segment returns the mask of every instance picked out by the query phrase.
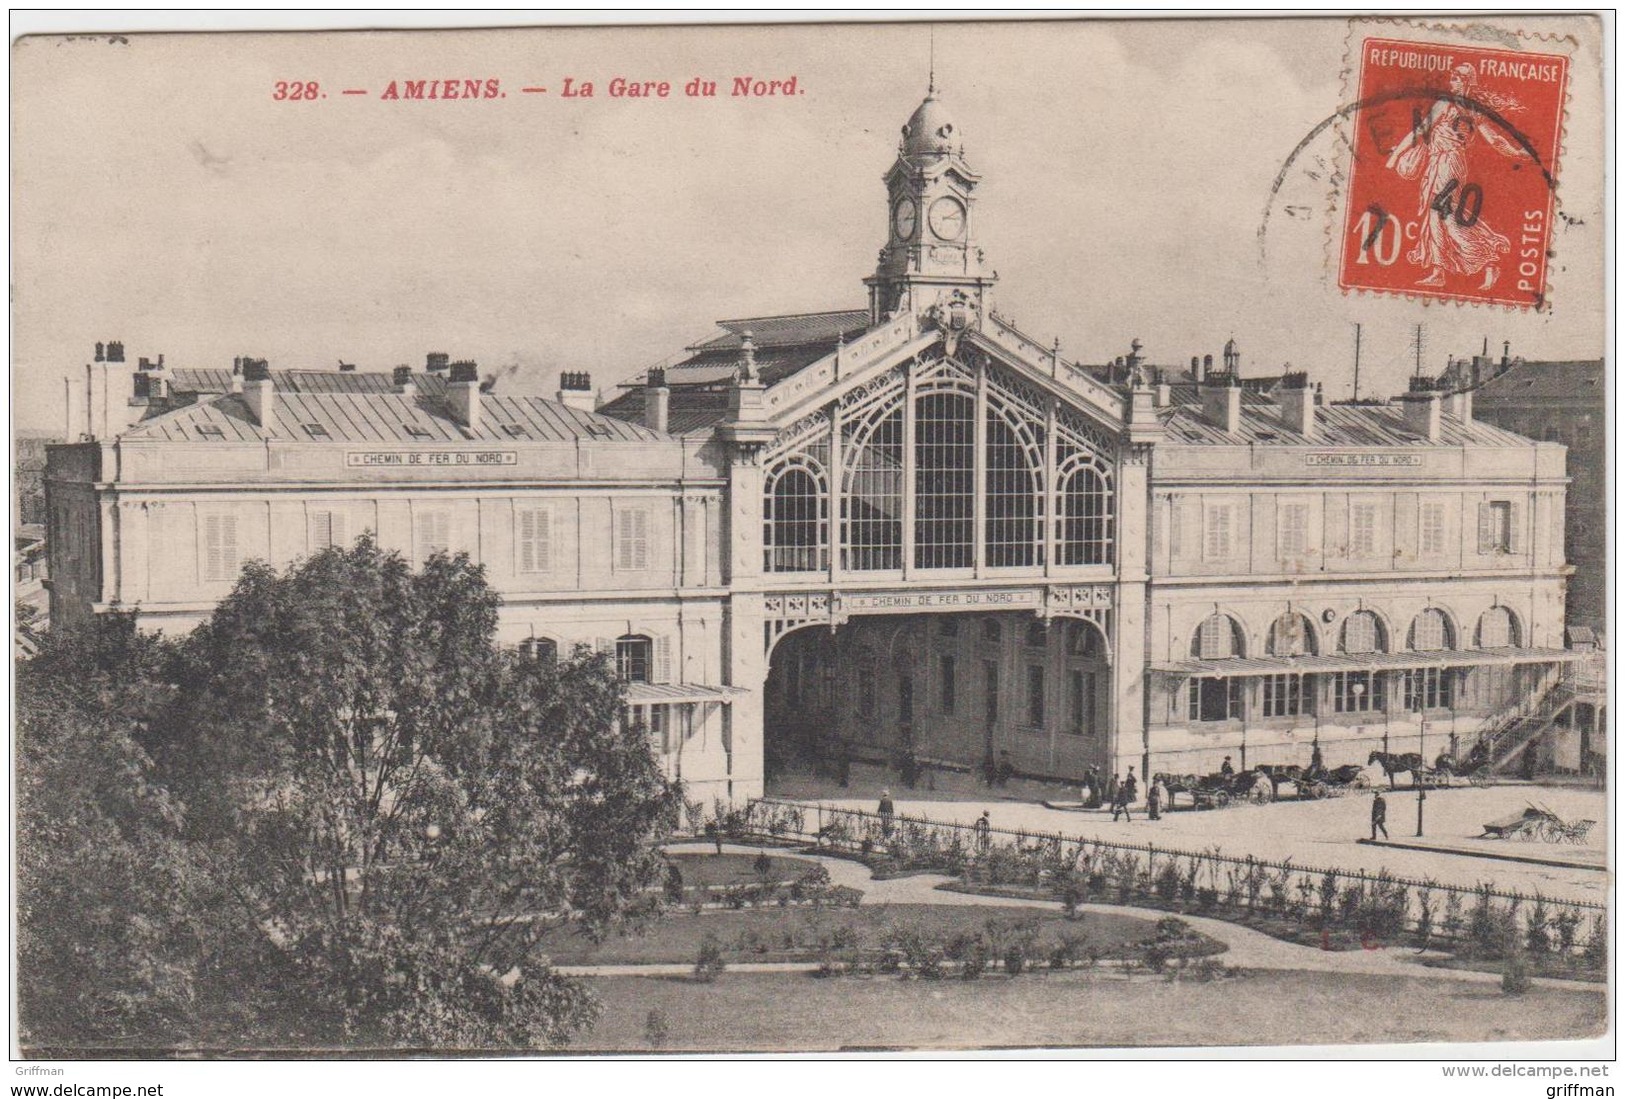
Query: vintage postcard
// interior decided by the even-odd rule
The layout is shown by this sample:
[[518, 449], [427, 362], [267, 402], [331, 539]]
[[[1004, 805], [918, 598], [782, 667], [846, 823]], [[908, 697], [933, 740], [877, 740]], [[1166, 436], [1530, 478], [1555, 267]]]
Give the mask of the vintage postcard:
[[1607, 17], [1588, 15], [1342, 17], [945, 20], [245, 33], [32, 33], [11, 43], [15, 865], [13, 1054], [33, 1076], [82, 1060], [1061, 1051], [1072, 1056], [1575, 1058], [1612, 1056], [1609, 522]]

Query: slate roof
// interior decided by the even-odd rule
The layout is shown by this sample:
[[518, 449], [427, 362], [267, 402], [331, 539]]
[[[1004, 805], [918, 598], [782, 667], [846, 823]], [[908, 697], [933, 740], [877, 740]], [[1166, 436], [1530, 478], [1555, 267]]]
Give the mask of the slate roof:
[[1480, 383], [1475, 394], [1474, 402], [1517, 403], [1554, 400], [1571, 401], [1579, 400], [1594, 401], [1599, 407], [1606, 401], [1606, 385], [1603, 360], [1581, 360], [1575, 361], [1515, 362], [1504, 372]]
[[1316, 407], [1317, 434], [1310, 439], [1287, 428], [1280, 405], [1266, 398], [1250, 399], [1244, 392], [1239, 430], [1231, 435], [1207, 420], [1198, 401], [1181, 402], [1174, 387], [1171, 406], [1158, 412], [1169, 442], [1180, 444], [1391, 447], [1420, 446], [1529, 446], [1531, 440], [1476, 419], [1465, 423], [1450, 415], [1441, 416], [1440, 438], [1435, 444], [1405, 425], [1402, 407], [1397, 404], [1369, 405], [1326, 404]]
[[[273, 370], [270, 376], [278, 393], [389, 393], [393, 391], [393, 373], [363, 371]], [[171, 390], [178, 394], [224, 394], [231, 390], [232, 372], [228, 369], [204, 368], [175, 368], [158, 375], [169, 379]], [[413, 379], [420, 392], [438, 396], [444, 393], [446, 374], [414, 370]]]
[[610, 441], [646, 441], [667, 438], [637, 423], [581, 411], [541, 398], [482, 394], [482, 420], [473, 432], [451, 419], [442, 398], [421, 392], [411, 397], [394, 393], [287, 393], [275, 392], [267, 425], [255, 424], [241, 396], [232, 394], [206, 398], [138, 424], [123, 436], [130, 440], [255, 442], [268, 438], [314, 445], [368, 443], [426, 444], [475, 440], [508, 443], [569, 441], [579, 439]]

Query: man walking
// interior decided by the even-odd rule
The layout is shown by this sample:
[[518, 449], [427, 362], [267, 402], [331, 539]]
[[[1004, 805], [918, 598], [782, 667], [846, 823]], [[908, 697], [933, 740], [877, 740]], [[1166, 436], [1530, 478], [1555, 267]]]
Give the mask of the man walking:
[[1114, 775], [1115, 793], [1112, 800], [1112, 818], [1115, 823], [1121, 813], [1126, 822], [1133, 822], [1130, 813], [1130, 787], [1127, 780], [1117, 784]]
[[895, 811], [893, 800], [888, 789], [882, 789], [878, 807], [878, 813], [881, 818], [882, 835], [889, 839], [892, 833], [893, 819]]
[[1148, 801], [1147, 805], [1149, 820], [1160, 820], [1160, 810], [1162, 803], [1162, 787], [1160, 782], [1153, 782], [1148, 791]]
[[1386, 802], [1379, 790], [1374, 797], [1371, 810], [1371, 840], [1375, 842], [1379, 829], [1386, 841], [1389, 837], [1385, 826], [1386, 814]]

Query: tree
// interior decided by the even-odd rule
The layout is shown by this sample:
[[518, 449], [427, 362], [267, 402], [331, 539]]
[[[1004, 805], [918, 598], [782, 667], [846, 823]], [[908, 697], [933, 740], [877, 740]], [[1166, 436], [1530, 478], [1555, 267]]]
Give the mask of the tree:
[[302, 1043], [342, 1036], [357, 1044], [473, 1049], [562, 1045], [592, 1021], [595, 1006], [584, 986], [553, 973], [536, 949], [541, 932], [563, 918], [598, 937], [644, 912], [661, 868], [652, 841], [674, 824], [681, 797], [662, 777], [646, 739], [620, 731], [621, 688], [604, 657], [581, 650], [556, 664], [534, 661], [496, 644], [497, 598], [467, 557], [435, 556], [418, 572], [367, 538], [347, 549], [328, 549], [282, 572], [253, 563], [206, 623], [175, 643], [138, 632], [133, 615], [106, 615], [80, 629], [54, 632], [19, 677], [19, 1013], [32, 1031], [85, 1044]]
[[135, 1039], [145, 1044], [168, 1044], [193, 1031], [198, 1015], [198, 961], [204, 954], [207, 875], [200, 872], [182, 835], [184, 808], [163, 786], [137, 737], [155, 696], [155, 674], [169, 653], [163, 640], [136, 632], [133, 616], [114, 614], [41, 635], [41, 651], [17, 665], [16, 796], [18, 1016], [23, 1044], [102, 1044]]
[[592, 1019], [585, 989], [550, 972], [535, 945], [549, 920], [567, 916], [598, 936], [640, 910], [660, 868], [650, 841], [671, 826], [678, 799], [659, 771], [646, 740], [619, 731], [620, 688], [603, 657], [580, 652], [553, 667], [500, 648], [495, 641], [498, 599], [466, 556], [435, 556], [418, 572], [365, 538], [349, 549], [329, 549], [284, 573], [251, 564], [232, 593], [184, 644], [178, 690], [161, 751], [191, 812], [190, 838], [220, 853], [244, 920], [261, 931], [269, 987], [289, 1005], [331, 1011], [351, 1039], [442, 1048], [560, 1045]]

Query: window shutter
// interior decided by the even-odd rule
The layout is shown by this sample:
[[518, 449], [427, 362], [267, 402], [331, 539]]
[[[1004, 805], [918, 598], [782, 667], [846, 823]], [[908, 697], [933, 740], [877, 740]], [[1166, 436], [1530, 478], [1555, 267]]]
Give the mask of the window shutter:
[[616, 570], [627, 571], [632, 568], [630, 550], [630, 511], [620, 510], [615, 513], [615, 532]]
[[1508, 524], [1509, 528], [1507, 544], [1508, 553], [1521, 555], [1524, 551], [1523, 507], [1521, 502], [1515, 500], [1510, 503], [1508, 511]]
[[349, 542], [346, 526], [346, 516], [341, 512], [334, 511], [328, 513], [329, 525], [329, 544], [341, 548], [347, 546]]
[[536, 524], [537, 512], [532, 509], [521, 509], [518, 514], [518, 541], [519, 545], [518, 562], [518, 572], [523, 573], [530, 573], [538, 571], [535, 554], [536, 538]]
[[656, 638], [654, 642], [654, 657], [653, 682], [660, 683], [670, 683], [672, 679], [670, 637], [663, 635]]
[[205, 579], [211, 581], [228, 581], [234, 579], [238, 567], [237, 520], [236, 515], [211, 515], [204, 518], [204, 557]]
[[647, 568], [647, 529], [648, 511], [640, 509], [632, 512], [634, 532], [633, 547], [634, 570]]
[[1482, 501], [1479, 505], [1478, 544], [1478, 553], [1487, 554], [1494, 552], [1494, 511], [1489, 501]]
[[551, 509], [539, 508], [533, 511], [534, 535], [532, 553], [534, 560], [534, 569], [538, 572], [545, 572], [551, 570]]
[[210, 515], [204, 518], [204, 579], [210, 581], [219, 580], [223, 567], [221, 517]]

